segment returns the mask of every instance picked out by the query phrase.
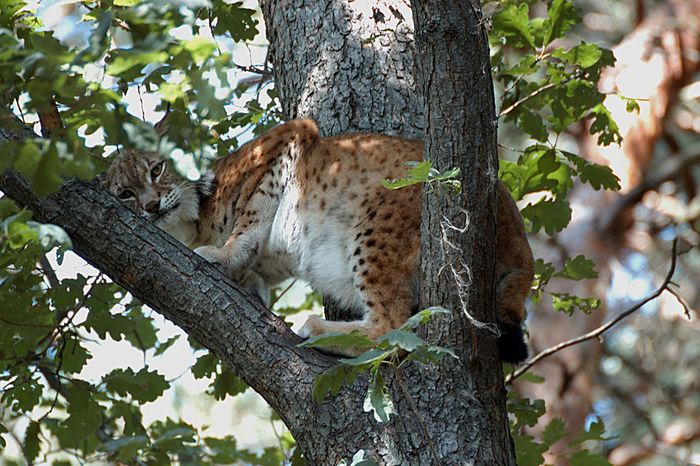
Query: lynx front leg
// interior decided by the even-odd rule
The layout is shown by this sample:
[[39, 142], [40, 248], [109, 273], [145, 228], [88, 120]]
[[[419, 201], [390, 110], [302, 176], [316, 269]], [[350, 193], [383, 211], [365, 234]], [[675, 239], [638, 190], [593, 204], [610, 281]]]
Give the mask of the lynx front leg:
[[267, 236], [267, 229], [263, 228], [255, 228], [248, 226], [245, 230], [236, 228], [233, 231], [231, 236], [222, 247], [210, 246], [203, 246], [196, 248], [194, 252], [210, 262], [220, 264], [224, 269], [227, 275], [236, 280], [240, 280], [242, 274], [245, 270], [246, 266], [250, 264], [259, 251]]

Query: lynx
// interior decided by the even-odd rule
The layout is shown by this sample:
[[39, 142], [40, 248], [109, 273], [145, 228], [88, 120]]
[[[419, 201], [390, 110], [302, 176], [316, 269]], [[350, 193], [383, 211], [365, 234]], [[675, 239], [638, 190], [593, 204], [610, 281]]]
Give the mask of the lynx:
[[[333, 299], [344, 310], [343, 321], [329, 321], [311, 316], [298, 333], [307, 337], [329, 332], [349, 332], [356, 330], [373, 339], [402, 325], [416, 309], [416, 275], [420, 246], [421, 186], [416, 185], [396, 190], [385, 189], [380, 181], [405, 177], [407, 162], [423, 160], [422, 142], [385, 135], [360, 133], [321, 138], [314, 120], [299, 119], [284, 123], [216, 162], [211, 172], [195, 183], [181, 178], [159, 154], [125, 151], [118, 155], [106, 175], [105, 184], [119, 199], [212, 262], [219, 263], [234, 280], [256, 291], [264, 301], [269, 295], [269, 288], [292, 276], [302, 279], [318, 292]], [[499, 342], [501, 358], [515, 363], [528, 355], [521, 327], [524, 316], [524, 303], [533, 278], [533, 259], [519, 211], [503, 184], [498, 183], [499, 209], [497, 215], [497, 314], [501, 335]]]

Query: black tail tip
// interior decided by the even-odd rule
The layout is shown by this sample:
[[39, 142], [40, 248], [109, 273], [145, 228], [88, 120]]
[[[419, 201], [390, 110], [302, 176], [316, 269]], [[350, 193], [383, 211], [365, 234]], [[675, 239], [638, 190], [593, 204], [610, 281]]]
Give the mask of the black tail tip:
[[498, 341], [499, 354], [502, 361], [517, 364], [528, 358], [528, 349], [522, 327], [520, 325], [504, 324], [500, 324], [499, 327], [501, 334]]

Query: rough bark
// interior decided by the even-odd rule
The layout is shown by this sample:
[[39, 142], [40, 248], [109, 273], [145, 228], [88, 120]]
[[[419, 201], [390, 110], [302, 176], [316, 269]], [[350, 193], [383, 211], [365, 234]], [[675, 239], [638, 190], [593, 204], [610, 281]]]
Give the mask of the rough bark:
[[444, 379], [445, 389], [461, 389], [472, 393], [478, 404], [469, 406], [459, 399], [451, 400], [453, 416], [465, 419], [465, 434], [454, 438], [475, 464], [515, 464], [515, 456], [509, 432], [501, 367], [496, 348], [496, 332], [484, 322], [494, 322], [495, 225], [497, 166], [496, 120], [487, 35], [478, 2], [428, 1], [412, 0], [415, 15], [418, 77], [425, 103], [427, 123], [425, 141], [426, 158], [440, 171], [459, 166], [462, 194], [455, 198], [437, 192], [426, 197], [422, 214], [422, 302], [426, 305], [442, 305], [454, 311], [454, 318], [428, 325], [428, 337], [437, 341], [447, 342], [458, 351], [464, 363], [462, 377], [453, 374], [455, 380]]
[[[663, 126], [678, 92], [698, 70], [697, 52], [700, 40], [696, 24], [700, 13], [700, 1], [671, 1], [652, 10], [623, 41], [613, 49], [617, 60], [616, 65], [605, 72], [601, 80], [601, 90], [611, 94], [605, 102], [620, 128], [624, 140], [621, 146], [614, 145], [604, 148], [597, 145], [595, 138], [583, 131], [579, 140], [581, 154], [591, 160], [609, 165], [621, 179], [622, 193], [595, 192], [588, 187], [578, 187], [570, 196], [575, 220], [556, 239], [556, 244], [537, 254], [560, 265], [565, 258], [582, 254], [595, 261], [599, 276], [598, 280], [579, 283], [553, 283], [555, 290], [578, 295], [604, 297], [610, 282], [610, 262], [615, 261], [629, 243], [629, 233], [633, 223], [632, 208], [642, 197], [637, 195], [632, 203], [625, 195], [643, 182], [653, 154], [656, 142], [663, 134]], [[517, 390], [529, 397], [545, 399], [547, 411], [540, 425], [555, 417], [565, 419], [570, 433], [579, 432], [591, 411], [592, 392], [600, 358], [600, 342], [591, 342], [562, 351], [535, 367], [534, 372], [544, 376], [547, 382], [541, 385], [519, 384]], [[585, 333], [598, 326], [606, 315], [602, 308], [590, 316], [581, 314], [568, 317], [541, 305], [534, 311], [534, 318], [529, 326], [533, 351], [539, 351], [562, 341]], [[640, 113], [626, 113], [625, 102], [615, 94], [640, 99]]]
[[295, 0], [290, 2], [275, 0], [261, 0], [270, 48], [269, 55], [284, 114], [289, 118], [308, 117], [316, 119], [322, 134], [329, 135], [352, 131], [380, 132], [411, 137], [422, 136], [424, 124], [422, 110], [415, 92], [413, 26], [409, 0], [379, 0], [370, 2], [346, 0]]

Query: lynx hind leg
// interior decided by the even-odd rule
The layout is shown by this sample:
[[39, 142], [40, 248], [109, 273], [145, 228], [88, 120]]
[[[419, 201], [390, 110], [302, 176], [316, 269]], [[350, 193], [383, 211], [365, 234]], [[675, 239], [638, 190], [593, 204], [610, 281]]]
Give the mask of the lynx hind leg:
[[497, 278], [496, 291], [496, 304], [497, 318], [501, 333], [499, 340], [499, 351], [502, 361], [517, 363], [526, 359], [529, 354], [522, 327], [526, 299], [529, 294], [534, 276], [534, 260], [525, 232], [522, 218], [516, 205], [503, 184], [499, 182], [499, 208], [497, 217], [498, 225], [496, 274]]

